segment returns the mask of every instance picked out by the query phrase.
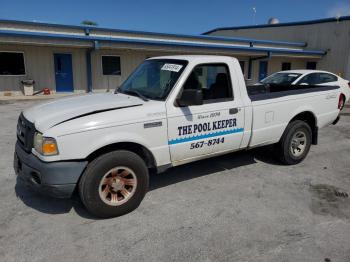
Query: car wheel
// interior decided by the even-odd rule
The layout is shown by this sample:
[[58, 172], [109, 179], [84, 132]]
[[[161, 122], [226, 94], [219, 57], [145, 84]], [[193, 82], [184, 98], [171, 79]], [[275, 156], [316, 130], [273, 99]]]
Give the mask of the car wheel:
[[288, 165], [292, 165], [297, 164], [304, 160], [307, 155], [309, 151], [311, 146], [312, 134], [310, 126], [306, 122], [299, 120], [297, 120], [290, 123], [287, 127], [280, 141], [277, 145], [277, 152], [279, 160], [283, 163]]
[[105, 218], [120, 216], [130, 212], [138, 207], [145, 195], [148, 189], [149, 179], [148, 170], [144, 161], [136, 154], [132, 152], [124, 150], [119, 150], [113, 152], [107, 153], [98, 157], [90, 163], [79, 181], [79, 192], [82, 202], [89, 212], [98, 217]]

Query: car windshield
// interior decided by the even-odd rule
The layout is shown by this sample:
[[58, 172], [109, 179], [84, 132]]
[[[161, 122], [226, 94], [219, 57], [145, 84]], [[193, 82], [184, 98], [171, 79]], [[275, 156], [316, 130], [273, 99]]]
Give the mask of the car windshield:
[[136, 69], [120, 87], [115, 91], [117, 92], [137, 96], [145, 100], [151, 99], [158, 100], [165, 100], [171, 90], [177, 81], [186, 66], [188, 62], [184, 60], [170, 59], [152, 59], [144, 61], [140, 66], [139, 65]]
[[282, 73], [276, 73], [260, 81], [260, 83], [267, 84], [273, 84], [288, 85], [292, 84], [295, 80], [301, 76], [301, 74], [295, 73], [284, 73], [280, 72]]

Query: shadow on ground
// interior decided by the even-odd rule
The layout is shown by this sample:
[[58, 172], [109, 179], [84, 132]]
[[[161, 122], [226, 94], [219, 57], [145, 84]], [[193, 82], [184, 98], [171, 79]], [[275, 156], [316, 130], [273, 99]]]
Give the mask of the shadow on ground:
[[[161, 174], [150, 174], [150, 186], [149, 191], [151, 191], [174, 184], [226, 170], [231, 170], [241, 166], [245, 166], [255, 164], [257, 160], [270, 164], [277, 165], [281, 165], [273, 157], [272, 147], [262, 147], [250, 151], [236, 152], [213, 158], [192, 163], [169, 169], [169, 170]], [[25, 205], [43, 213], [50, 214], [61, 214], [70, 212], [72, 208], [82, 217], [90, 219], [96, 219], [87, 212], [81, 202], [77, 193], [74, 194], [71, 199], [57, 199], [42, 195], [27, 187], [18, 177], [15, 189], [17, 197], [21, 199]]]

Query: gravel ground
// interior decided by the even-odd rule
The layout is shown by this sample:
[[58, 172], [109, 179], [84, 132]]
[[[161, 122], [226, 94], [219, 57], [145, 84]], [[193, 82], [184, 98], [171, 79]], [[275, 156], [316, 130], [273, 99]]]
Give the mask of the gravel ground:
[[269, 147], [231, 154], [178, 167], [159, 175], [151, 176], [151, 189], [137, 210], [122, 217], [100, 221], [89, 216], [76, 196], [69, 200], [59, 200], [41, 196], [27, 188], [16, 179], [12, 165], [17, 117], [22, 109], [32, 106], [37, 101], [0, 101], [1, 128], [0, 133], [0, 261], [184, 261], [350, 261], [350, 173], [350, 107], [346, 108], [341, 120], [337, 125], [320, 130], [319, 145], [313, 146], [306, 160], [297, 166], [283, 166], [274, 160]]

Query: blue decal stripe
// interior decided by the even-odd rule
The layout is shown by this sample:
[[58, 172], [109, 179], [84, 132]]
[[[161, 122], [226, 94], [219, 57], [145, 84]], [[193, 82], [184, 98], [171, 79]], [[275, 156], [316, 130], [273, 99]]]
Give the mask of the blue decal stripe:
[[211, 133], [201, 135], [190, 137], [176, 139], [168, 141], [169, 146], [170, 145], [182, 143], [198, 140], [214, 137], [219, 136], [225, 135], [242, 132], [244, 131], [244, 128], [237, 128], [239, 129], [235, 129], [222, 131]]

